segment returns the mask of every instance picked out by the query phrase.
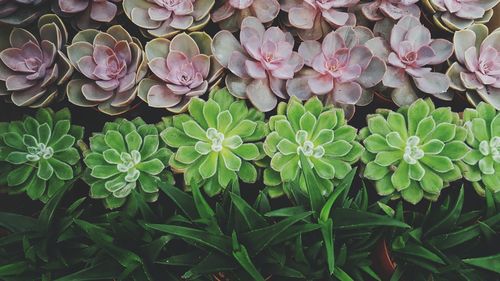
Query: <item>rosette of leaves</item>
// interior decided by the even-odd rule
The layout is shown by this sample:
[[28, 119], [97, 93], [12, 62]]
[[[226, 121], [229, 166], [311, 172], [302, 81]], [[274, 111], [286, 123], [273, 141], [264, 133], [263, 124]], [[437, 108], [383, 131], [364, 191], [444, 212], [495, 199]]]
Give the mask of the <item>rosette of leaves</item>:
[[169, 147], [175, 148], [174, 154], [170, 160], [170, 164], [173, 170], [184, 174], [185, 185], [202, 184], [207, 194], [213, 196], [219, 193], [232, 181], [242, 180], [247, 183], [254, 183], [257, 178], [257, 171], [252, 161], [261, 159], [263, 155], [261, 143], [266, 134], [267, 128], [264, 122], [264, 114], [253, 108], [249, 109], [244, 101], [233, 98], [226, 89], [211, 92], [208, 102], [197, 98], [193, 98], [188, 108], [189, 114], [177, 115], [165, 120], [163, 124], [168, 126], [160, 135]]
[[280, 5], [278, 0], [228, 0], [230, 1], [220, 0], [215, 10], [211, 15], [212, 21], [219, 24], [220, 28], [232, 32], [238, 31], [244, 18], [248, 16], [252, 16], [258, 18], [262, 23], [267, 24], [272, 22], [278, 15], [280, 11]]
[[124, 119], [118, 119], [113, 122], [106, 123], [102, 132], [94, 134], [90, 139], [90, 150], [85, 154], [84, 162], [88, 168], [83, 178], [90, 185], [90, 196], [95, 199], [104, 199], [105, 206], [110, 209], [121, 207], [128, 200], [143, 200], [147, 202], [155, 202], [158, 197], [158, 185], [160, 181], [166, 181], [170, 176], [167, 167], [171, 152], [160, 140], [159, 131], [154, 125], [147, 124], [139, 117], [131, 121]]
[[178, 113], [186, 110], [191, 98], [203, 95], [215, 87], [221, 80], [221, 76], [224, 70], [214, 58], [211, 49], [212, 38], [207, 34], [203, 32], [195, 32], [188, 34], [184, 33], [176, 35], [171, 41], [163, 38], [157, 38], [150, 41], [146, 44], [145, 52], [149, 64], [149, 68], [155, 74], [152, 77], [143, 79], [139, 84], [138, 93], [139, 97], [145, 101], [151, 107], [164, 108], [172, 112]]
[[256, 17], [246, 17], [242, 23], [240, 35], [240, 42], [228, 30], [222, 30], [215, 35], [212, 46], [213, 54], [220, 64], [231, 72], [226, 76], [225, 84], [231, 94], [239, 98], [248, 98], [253, 105], [261, 111], [268, 112], [275, 108], [278, 102], [278, 98], [287, 99], [286, 86], [286, 81], [292, 78], [304, 66], [304, 59], [294, 50], [294, 40], [291, 33], [282, 31], [279, 27], [271, 27], [266, 30], [265, 26]]
[[491, 105], [481, 102], [476, 109], [466, 109], [463, 115], [464, 121], [464, 125], [468, 132], [467, 141], [468, 145], [473, 149], [464, 157], [463, 162], [467, 165], [463, 167], [465, 179], [471, 182], [478, 193], [484, 196], [486, 188], [495, 194], [499, 194], [500, 188], [500, 113]]
[[390, 195], [395, 198], [401, 197], [414, 205], [424, 198], [434, 201], [439, 197], [441, 190], [451, 182], [462, 178], [462, 174], [458, 164], [471, 149], [464, 143], [468, 132], [461, 125], [461, 121], [457, 113], [453, 113], [450, 108], [442, 107], [436, 109], [432, 101], [419, 99], [410, 106], [402, 107], [396, 112], [381, 109], [367, 117], [368, 126], [361, 130], [360, 135], [366, 149], [362, 159], [366, 165], [363, 177], [375, 181], [375, 187], [379, 195], [384, 196]]
[[210, 20], [210, 12], [215, 3], [215, 0], [127, 0], [123, 0], [123, 8], [125, 13], [130, 20], [141, 29], [147, 37], [155, 37], [170, 38], [183, 31], [197, 31], [205, 27]]
[[290, 0], [280, 0], [282, 10], [289, 14], [284, 19], [284, 24], [288, 27], [292, 28], [302, 40], [318, 40], [322, 38], [334, 28], [338, 28], [344, 26], [356, 26], [356, 17], [354, 13], [349, 12], [349, 9], [355, 7], [361, 0], [306, 0], [302, 1]]
[[268, 134], [264, 143], [264, 152], [271, 158], [269, 167], [264, 173], [264, 182], [269, 186], [278, 186], [283, 183], [298, 181], [301, 187], [306, 190], [303, 164], [305, 160], [312, 168], [312, 177], [317, 183], [322, 195], [325, 196], [331, 193], [336, 182], [344, 178], [352, 169], [352, 165], [358, 161], [363, 151], [363, 147], [356, 140], [357, 131], [354, 127], [347, 125], [343, 110], [323, 105], [317, 97], [312, 98], [304, 104], [293, 96], [288, 104], [282, 102], [278, 107], [278, 114], [270, 118], [269, 122], [270, 134]]
[[486, 200], [479, 204], [480, 208], [468, 210], [467, 203], [469, 198], [462, 187], [439, 203], [430, 205], [426, 212], [422, 213], [403, 209], [403, 204], [399, 204], [393, 209], [385, 204], [384, 209], [391, 217], [412, 226], [408, 229], [396, 229], [387, 231], [383, 241], [386, 246], [383, 251], [374, 253], [375, 255], [384, 259], [392, 259], [394, 272], [386, 279], [397, 280], [409, 280], [422, 281], [431, 279], [436, 280], [495, 280], [500, 272], [498, 265], [500, 259], [496, 239], [500, 230], [500, 205], [495, 201], [491, 192], [487, 191]]
[[8, 25], [17, 26], [24, 26], [29, 24], [34, 21], [43, 14], [47, 11], [44, 5], [45, 0], [0, 0], [0, 22]]
[[67, 42], [68, 35], [64, 24], [58, 16], [51, 14], [47, 14], [38, 19], [38, 32], [36, 36], [27, 30], [19, 28], [0, 32], [0, 40], [2, 44], [0, 55], [0, 96], [4, 96], [18, 106], [27, 106], [35, 108], [46, 106], [52, 102], [59, 101], [64, 98], [63, 88], [73, 72], [73, 68], [63, 51]]
[[482, 100], [492, 105], [498, 110], [500, 110], [500, 47], [498, 43], [500, 40], [500, 28], [489, 34], [487, 26], [476, 24], [464, 30], [458, 31], [454, 34], [455, 55], [457, 60], [450, 67], [447, 72], [451, 82], [450, 87], [455, 90], [461, 92], [465, 92], [467, 98], [472, 104], [476, 105]]
[[423, 94], [429, 94], [441, 99], [447, 100], [451, 100], [453, 95], [447, 92], [450, 85], [450, 80], [445, 74], [433, 70], [448, 59], [453, 54], [453, 44], [445, 39], [432, 39], [430, 31], [425, 26], [421, 24], [418, 18], [411, 16], [405, 16], [395, 24], [387, 20], [381, 21], [379, 26], [376, 32], [382, 33], [382, 37], [377, 37], [368, 41], [365, 45], [376, 55], [384, 60], [388, 66], [382, 81], [383, 86], [387, 87], [387, 93], [397, 105], [401, 106], [410, 104], [416, 100]]
[[461, 0], [423, 0], [422, 2], [427, 9], [432, 15], [434, 23], [439, 27], [449, 32], [453, 32], [464, 29], [476, 23], [485, 23], [489, 22], [493, 15], [493, 9], [500, 1], [498, 0], [469, 0], [465, 1]]
[[67, 108], [56, 112], [50, 109], [40, 109], [34, 117], [27, 116], [21, 121], [15, 121], [8, 123], [0, 123], [0, 165], [8, 164], [7, 182], [9, 193], [17, 193], [26, 192], [31, 199], [45, 202], [61, 188], [64, 184], [78, 176], [80, 172], [80, 154], [76, 147], [76, 142], [83, 138], [83, 127], [72, 125], [70, 112]]
[[114, 20], [118, 12], [118, 5], [120, 5], [123, 0], [58, 0], [53, 2], [53, 8], [57, 13], [67, 17], [71, 17], [74, 25], [79, 29], [98, 28], [101, 24], [109, 23]]
[[415, 17], [419, 18], [421, 12], [419, 7], [416, 3], [420, 0], [403, 0], [405, 1], [397, 0], [373, 0], [360, 4], [362, 14], [370, 21], [379, 21], [385, 18], [389, 18], [393, 20], [398, 20], [407, 15], [411, 15]]
[[381, 82], [386, 70], [386, 65], [380, 58], [375, 56], [365, 44], [374, 37], [372, 31], [364, 27], [349, 27], [340, 28], [327, 34], [322, 42], [314, 41], [306, 41], [301, 43], [298, 52], [304, 59], [306, 66], [297, 74], [295, 78], [287, 82], [287, 90], [289, 95], [305, 100], [314, 95], [324, 98], [325, 103], [342, 107], [348, 119], [352, 118], [355, 112], [355, 105], [368, 105], [373, 99], [373, 93], [370, 89]]
[[76, 105], [84, 107], [97, 107], [100, 111], [109, 115], [119, 115], [129, 110], [137, 95], [138, 85], [147, 72], [147, 64], [141, 44], [137, 38], [131, 37], [127, 31], [121, 26], [112, 26], [106, 32], [90, 29], [80, 31], [73, 39], [72, 43], [67, 50], [71, 63], [78, 72], [68, 84], [66, 89], [69, 101]]

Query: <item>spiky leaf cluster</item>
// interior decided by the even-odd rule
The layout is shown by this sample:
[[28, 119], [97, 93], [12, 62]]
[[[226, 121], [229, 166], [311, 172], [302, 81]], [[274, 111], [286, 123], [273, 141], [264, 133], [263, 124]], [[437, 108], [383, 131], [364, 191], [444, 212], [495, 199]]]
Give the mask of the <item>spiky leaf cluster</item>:
[[83, 127], [72, 125], [70, 112], [67, 108], [56, 112], [50, 109], [40, 109], [34, 117], [27, 116], [21, 121], [15, 121], [8, 123], [0, 123], [0, 165], [5, 167], [6, 182], [9, 187], [9, 193], [15, 193], [26, 192], [31, 199], [45, 202], [67, 182], [77, 177], [80, 169], [79, 161], [81, 157], [75, 143], [83, 138]]
[[366, 150], [362, 158], [363, 162], [367, 164], [364, 171], [364, 177], [374, 181], [376, 189], [379, 195], [390, 195], [396, 197], [400, 196], [406, 201], [416, 204], [424, 198], [435, 200], [439, 197], [441, 190], [451, 182], [461, 178], [462, 174], [457, 164], [464, 158], [469, 149], [465, 142], [467, 131], [461, 126], [461, 122], [457, 113], [453, 113], [449, 107], [436, 108], [430, 99], [425, 100], [419, 99], [410, 106], [400, 108], [397, 112], [386, 110], [380, 110], [375, 114], [367, 116], [368, 126], [361, 131], [360, 135], [363, 140]]
[[333, 190], [334, 182], [345, 177], [352, 169], [351, 165], [359, 160], [364, 147], [355, 140], [357, 132], [354, 127], [347, 125], [343, 110], [324, 105], [316, 96], [303, 104], [298, 98], [292, 97], [288, 104], [282, 102], [278, 107], [278, 115], [272, 116], [269, 121], [269, 127], [271, 132], [266, 138], [264, 145], [265, 152], [271, 159], [269, 167], [264, 174], [264, 182], [270, 186], [278, 186], [283, 182], [299, 181], [305, 191], [305, 182], [301, 155], [304, 155], [313, 170], [314, 175], [319, 184], [323, 195], [327, 195]]
[[88, 168], [84, 179], [90, 186], [90, 197], [97, 199], [104, 199], [106, 207], [111, 209], [121, 207], [130, 196], [132, 201], [138, 196], [149, 202], [155, 202], [158, 197], [158, 185], [160, 181], [166, 181], [170, 174], [166, 169], [172, 152], [161, 142], [158, 129], [153, 125], [146, 124], [140, 117], [130, 121], [123, 119], [118, 119], [113, 122], [106, 123], [102, 132], [94, 134], [90, 139], [90, 150], [86, 155], [84, 161]]
[[217, 194], [232, 181], [240, 179], [248, 183], [254, 183], [257, 178], [257, 171], [252, 161], [262, 158], [261, 142], [266, 133], [266, 126], [264, 122], [264, 114], [255, 109], [249, 109], [243, 100], [236, 100], [224, 89], [211, 93], [207, 102], [197, 98], [192, 98], [187, 114], [177, 115], [165, 121], [168, 126], [161, 134], [162, 139], [171, 147], [175, 149], [175, 154], [171, 159], [170, 164], [175, 171], [184, 173], [185, 185], [203, 182], [205, 191], [211, 195]]

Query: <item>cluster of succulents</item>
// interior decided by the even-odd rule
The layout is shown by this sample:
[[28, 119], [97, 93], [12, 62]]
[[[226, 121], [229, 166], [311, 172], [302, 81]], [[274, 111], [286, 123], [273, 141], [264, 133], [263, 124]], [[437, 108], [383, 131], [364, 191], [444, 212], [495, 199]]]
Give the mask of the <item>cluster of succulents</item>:
[[17, 193], [26, 192], [31, 199], [45, 202], [68, 182], [78, 177], [80, 172], [80, 154], [76, 147], [78, 141], [82, 140], [84, 131], [83, 127], [72, 125], [70, 112], [67, 108], [56, 112], [50, 109], [40, 109], [34, 117], [26, 116], [23, 121], [16, 121], [8, 123], [0, 123], [0, 165], [7, 167], [5, 174], [10, 193]]
[[468, 132], [466, 142], [472, 149], [465, 156], [463, 160], [465, 164], [463, 168], [465, 178], [473, 183], [474, 188], [484, 197], [485, 189], [489, 189], [493, 193], [498, 193], [500, 189], [500, 112], [490, 105], [483, 102], [478, 105], [476, 109], [466, 109], [464, 112], [464, 125]]
[[269, 165], [264, 174], [264, 182], [273, 189], [272, 194], [280, 193], [279, 186], [283, 183], [295, 181], [299, 183], [302, 189], [306, 190], [306, 185], [301, 155], [312, 168], [319, 188], [325, 197], [333, 191], [334, 182], [339, 182], [351, 171], [352, 165], [358, 161], [363, 151], [362, 145], [356, 141], [357, 131], [354, 127], [347, 125], [343, 111], [329, 106], [324, 106], [320, 100], [315, 97], [303, 104], [297, 98], [292, 98], [288, 104], [281, 103], [278, 108], [278, 114], [270, 118], [269, 123], [270, 134], [266, 137], [263, 148], [267, 156], [271, 158]]
[[280, 3], [276, 0], [230, 0], [228, 1], [219, 1], [220, 5], [212, 12], [211, 17], [212, 21], [219, 24], [222, 29], [233, 32], [239, 30], [244, 18], [248, 16], [253, 16], [259, 19], [262, 23], [266, 24], [272, 22], [278, 15], [280, 11]]
[[403, 1], [397, 0], [373, 0], [366, 3], [361, 4], [361, 10], [363, 14], [368, 20], [375, 21], [379, 21], [384, 19], [387, 17], [393, 20], [398, 20], [407, 15], [411, 15], [415, 17], [420, 17], [421, 12], [417, 4], [420, 0], [407, 0]]
[[6, 43], [5, 47], [0, 47], [0, 96], [4, 96], [18, 106], [27, 106], [36, 108], [46, 106], [52, 102], [59, 101], [64, 98], [64, 85], [70, 78], [73, 72], [73, 68], [63, 51], [67, 42], [68, 36], [64, 23], [55, 15], [48, 14], [39, 18], [38, 23], [39, 34], [35, 36], [26, 29], [14, 28], [10, 31], [0, 31], [0, 40]]
[[212, 39], [206, 33], [198, 32], [193, 32], [188, 35], [184, 33], [177, 35], [170, 42], [168, 39], [160, 38], [153, 39], [146, 44], [145, 51], [148, 62], [149, 68], [154, 75], [154, 77], [143, 79], [140, 83], [138, 91], [138, 96], [146, 102], [152, 107], [165, 108], [173, 112], [182, 112], [186, 110], [191, 98], [200, 96], [208, 92], [221, 81], [221, 77], [223, 69], [214, 58], [212, 54], [211, 47]]
[[488, 35], [488, 29], [485, 25], [476, 24], [464, 30], [455, 33], [453, 42], [455, 49], [455, 55], [457, 60], [451, 65], [446, 73], [450, 80], [450, 87], [461, 92], [466, 92], [467, 97], [472, 104], [476, 105], [483, 100], [494, 106], [497, 110], [500, 109], [500, 44], [500, 29], [497, 29]]
[[169, 163], [173, 170], [184, 174], [184, 181], [187, 186], [194, 185], [203, 185], [207, 194], [213, 196], [219, 193], [231, 183], [240, 179], [248, 183], [254, 183], [257, 179], [257, 170], [253, 161], [263, 158], [262, 143], [267, 131], [263, 113], [247, 107], [244, 101], [237, 101], [229, 94], [227, 89], [212, 91], [207, 102], [194, 97], [188, 108], [190, 114], [182, 114], [164, 120], [162, 125], [166, 127], [160, 134], [164, 142], [175, 151]]
[[111, 209], [117, 208], [125, 204], [129, 196], [141, 196], [146, 202], [153, 202], [157, 200], [159, 190], [158, 186], [161, 181], [168, 182], [170, 176], [166, 169], [172, 152], [161, 142], [158, 129], [153, 125], [146, 124], [140, 117], [130, 121], [123, 119], [119, 119], [113, 122], [106, 123], [101, 133], [95, 133], [90, 139], [90, 150], [86, 151], [84, 161], [88, 168], [83, 178], [90, 186], [90, 197], [97, 199], [104, 199], [105, 206]]
[[459, 163], [471, 149], [465, 143], [467, 131], [462, 125], [458, 114], [445, 107], [436, 108], [430, 99], [425, 100], [419, 99], [410, 106], [400, 108], [397, 112], [380, 109], [374, 114], [367, 117], [368, 127], [361, 129], [360, 136], [366, 149], [362, 159], [366, 165], [363, 175], [368, 179], [375, 181], [375, 186], [379, 195], [401, 197], [406, 201], [415, 204], [419, 202], [424, 198], [431, 200], [437, 200], [443, 188], [462, 177]]

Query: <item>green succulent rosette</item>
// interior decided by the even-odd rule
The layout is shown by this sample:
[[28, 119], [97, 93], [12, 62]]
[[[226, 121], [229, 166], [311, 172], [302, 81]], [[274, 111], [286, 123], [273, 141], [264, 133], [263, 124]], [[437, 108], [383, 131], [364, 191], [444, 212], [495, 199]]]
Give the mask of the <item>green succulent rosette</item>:
[[185, 182], [188, 186], [195, 183], [204, 186], [205, 191], [210, 197], [219, 193], [233, 181], [240, 179], [247, 183], [254, 183], [257, 178], [257, 170], [253, 162], [260, 159], [264, 156], [262, 149], [262, 142], [267, 132], [264, 114], [253, 108], [248, 108], [244, 100], [235, 100], [226, 89], [211, 91], [208, 101], [204, 101], [198, 98], [192, 98], [188, 110], [189, 114], [176, 115], [171, 118], [166, 118], [162, 124], [167, 127], [160, 135], [167, 145], [175, 149], [174, 155], [170, 160], [170, 164], [173, 170], [184, 174]]
[[463, 115], [464, 121], [464, 125], [468, 132], [467, 139], [467, 144], [473, 149], [463, 158], [463, 172], [465, 179], [471, 182], [478, 193], [483, 196], [485, 195], [485, 188], [489, 189], [492, 193], [498, 194], [500, 191], [500, 114], [492, 105], [482, 102], [474, 109], [466, 109]]
[[64, 109], [57, 112], [47, 108], [38, 111], [34, 117], [28, 116], [21, 121], [13, 121], [9, 123], [0, 123], [0, 170], [0, 174], [6, 176], [3, 180], [9, 187], [9, 193], [17, 193], [26, 192], [31, 199], [45, 202], [69, 181], [74, 179], [80, 172], [79, 161], [81, 157], [76, 147], [76, 142], [82, 139], [84, 130], [81, 126], [71, 125], [71, 116], [68, 109]]
[[83, 178], [90, 186], [90, 196], [95, 199], [104, 199], [105, 206], [110, 209], [121, 207], [126, 202], [128, 197], [137, 198], [137, 196], [148, 202], [153, 202], [157, 200], [159, 190], [158, 185], [160, 181], [171, 180], [171, 174], [167, 170], [168, 162], [172, 153], [160, 140], [158, 129], [153, 125], [146, 124], [140, 117], [131, 121], [124, 119], [118, 119], [113, 122], [106, 123], [102, 132], [94, 134], [90, 139], [90, 150], [85, 154], [84, 162], [88, 168]]
[[312, 169], [315, 177], [323, 194], [327, 195], [331, 193], [335, 184], [346, 176], [352, 169], [352, 165], [358, 161], [363, 151], [362, 145], [356, 140], [357, 131], [354, 127], [347, 125], [343, 110], [329, 106], [324, 106], [316, 96], [303, 104], [297, 97], [292, 97], [288, 103], [279, 103], [277, 115], [271, 117], [269, 121], [270, 134], [266, 138], [264, 145], [264, 151], [271, 159], [268, 167], [264, 172], [264, 182], [269, 188], [269, 194], [273, 197], [279, 196], [283, 193], [282, 184], [287, 182], [298, 181], [302, 189], [306, 190], [305, 180], [300, 158], [300, 154], [304, 155]]
[[384, 109], [378, 110], [376, 114], [369, 115], [367, 119], [368, 127], [361, 129], [360, 136], [366, 149], [361, 160], [366, 164], [364, 171], [364, 177], [374, 181], [378, 195], [385, 196], [401, 197], [414, 205], [424, 198], [431, 200], [437, 200], [442, 189], [450, 183], [463, 177], [458, 165], [470, 149], [465, 143], [467, 132], [461, 125], [461, 121], [458, 114], [452, 112], [449, 107], [436, 108], [430, 99], [423, 100], [419, 99], [409, 106], [403, 107], [396, 112]]

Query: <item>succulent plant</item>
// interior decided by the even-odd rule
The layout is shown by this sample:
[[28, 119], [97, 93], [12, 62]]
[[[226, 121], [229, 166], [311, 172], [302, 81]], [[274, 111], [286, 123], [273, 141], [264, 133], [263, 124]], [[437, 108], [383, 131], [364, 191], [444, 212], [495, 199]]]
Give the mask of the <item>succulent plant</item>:
[[133, 23], [142, 29], [147, 36], [152, 37], [157, 37], [170, 38], [183, 31], [197, 31], [204, 27], [210, 20], [210, 11], [215, 4], [215, 0], [123, 0], [123, 8], [125, 13]]
[[302, 154], [312, 168], [314, 176], [323, 195], [329, 195], [333, 189], [334, 183], [344, 178], [352, 169], [352, 165], [358, 161], [363, 151], [363, 147], [356, 140], [357, 130], [346, 123], [343, 110], [329, 106], [324, 106], [320, 100], [316, 97], [310, 99], [304, 104], [293, 96], [288, 103], [281, 103], [278, 108], [278, 114], [270, 118], [269, 125], [271, 133], [267, 135], [264, 145], [264, 151], [271, 158], [269, 167], [264, 173], [264, 182], [269, 186], [276, 186], [280, 184], [294, 181], [298, 182], [303, 190], [307, 190], [302, 167]]
[[500, 1], [498, 0], [422, 0], [422, 2], [427, 9], [433, 14], [433, 19], [437, 26], [450, 32], [464, 29], [475, 23], [487, 23], [493, 16], [493, 9]]
[[319, 40], [333, 29], [343, 26], [354, 26], [356, 23], [356, 18], [354, 14], [347, 12], [347, 9], [355, 6], [361, 0], [306, 0], [302, 1], [292, 0], [280, 0], [282, 10], [288, 13], [287, 21], [285, 24], [296, 30], [299, 37], [303, 40]]
[[450, 80], [445, 74], [437, 72], [433, 72], [432, 66], [440, 64], [446, 61], [453, 54], [453, 44], [445, 39], [431, 39], [431, 34], [429, 30], [420, 23], [418, 19], [412, 16], [406, 16], [402, 18], [393, 26], [389, 36], [385, 41], [379, 37], [369, 40], [366, 44], [372, 51], [372, 52], [385, 60], [387, 65], [387, 70], [382, 81], [383, 85], [392, 89], [390, 93], [393, 100], [396, 104], [401, 106], [410, 104], [417, 99], [419, 92], [430, 94], [442, 99], [452, 99], [451, 95], [446, 93], [450, 85]]
[[171, 41], [163, 38], [156, 38], [146, 44], [146, 56], [149, 62], [149, 69], [153, 72], [154, 76], [142, 80], [139, 85], [138, 92], [139, 97], [149, 104], [152, 107], [165, 108], [170, 111], [178, 113], [186, 110], [191, 98], [203, 95], [219, 83], [224, 70], [220, 64], [216, 61], [212, 55], [211, 47], [212, 39], [208, 34], [200, 32], [194, 32], [188, 35], [184, 33], [176, 35]]
[[97, 28], [104, 23], [109, 23], [116, 17], [118, 10], [118, 5], [121, 4], [122, 0], [58, 0], [54, 2], [53, 9], [58, 13], [65, 16], [71, 17], [75, 26], [80, 29]]
[[304, 41], [300, 46], [298, 52], [304, 59], [306, 67], [293, 79], [287, 82], [287, 91], [290, 96], [296, 96], [305, 101], [313, 95], [324, 96], [326, 103], [334, 104], [343, 108], [349, 120], [354, 114], [355, 104], [365, 105], [371, 102], [373, 98], [373, 92], [366, 89], [376, 86], [382, 79], [386, 69], [385, 63], [379, 58], [373, 55], [369, 48], [365, 46], [366, 42], [374, 37], [372, 32], [368, 28], [362, 27], [342, 27], [327, 35], [321, 43], [317, 41]]
[[462, 175], [458, 164], [471, 149], [464, 143], [467, 136], [467, 130], [461, 126], [461, 121], [457, 113], [453, 113], [450, 108], [443, 107], [436, 109], [431, 100], [419, 99], [410, 105], [402, 107], [396, 112], [380, 109], [377, 113], [367, 116], [368, 127], [361, 130], [360, 135], [366, 149], [362, 159], [365, 164], [364, 177], [374, 181], [376, 189], [379, 195], [384, 196], [390, 195], [394, 198], [402, 197], [405, 201], [415, 204], [419, 202], [424, 198], [431, 200], [437, 200], [442, 189], [451, 182], [460, 179]]
[[0, 32], [0, 40], [6, 43], [5, 47], [0, 48], [0, 96], [4, 96], [9, 99], [17, 106], [27, 106], [36, 108], [45, 106], [52, 102], [60, 100], [65, 96], [62, 88], [73, 73], [73, 68], [63, 51], [67, 40], [67, 31], [62, 21], [55, 15], [50, 14], [40, 17], [38, 23], [39, 35], [35, 36], [25, 29], [15, 28], [8, 32]]
[[236, 101], [225, 89], [211, 92], [208, 102], [194, 97], [189, 106], [189, 114], [176, 115], [171, 118], [165, 119], [163, 123], [166, 128], [160, 135], [169, 147], [176, 149], [170, 160], [170, 165], [174, 171], [183, 173], [186, 185], [203, 184], [206, 193], [213, 196], [219, 193], [232, 181], [241, 180], [248, 183], [254, 183], [257, 178], [257, 171], [252, 161], [262, 158], [261, 140], [265, 137], [267, 128], [264, 122], [264, 114], [255, 109], [248, 109], [243, 100]]
[[129, 110], [137, 94], [137, 86], [147, 72], [147, 63], [140, 42], [135, 38], [131, 37], [127, 31], [121, 26], [112, 26], [105, 32], [92, 29], [81, 31], [75, 36], [72, 43], [68, 48], [68, 56], [72, 64], [79, 74], [67, 84], [67, 93], [69, 101], [76, 105], [86, 107], [93, 107], [97, 106], [100, 111], [110, 115], [118, 115]]
[[247, 98], [261, 111], [266, 112], [276, 108], [278, 97], [286, 99], [286, 81], [292, 78], [303, 66], [303, 59], [298, 53], [293, 51], [294, 40], [291, 34], [284, 32], [277, 27], [272, 27], [266, 30], [260, 20], [254, 17], [248, 17], [243, 20], [240, 35], [241, 44], [229, 31], [223, 30], [215, 35], [212, 46], [213, 55], [223, 67], [228, 68], [231, 73], [226, 76], [226, 86], [231, 94], [239, 98]]
[[374, 21], [378, 21], [383, 19], [387, 17], [393, 20], [398, 20], [407, 15], [411, 15], [418, 18], [420, 17], [420, 9], [417, 5], [418, 0], [372, 0], [364, 4], [360, 4], [362, 13], [368, 20]]
[[472, 149], [463, 160], [465, 166], [463, 167], [465, 179], [472, 182], [477, 192], [483, 196], [485, 195], [485, 188], [490, 190], [493, 193], [498, 193], [500, 190], [500, 113], [491, 105], [481, 102], [476, 109], [466, 109], [463, 116], [464, 120], [464, 125], [468, 132], [467, 142]]
[[159, 190], [158, 186], [161, 181], [166, 181], [172, 176], [166, 169], [172, 152], [161, 142], [158, 129], [153, 125], [148, 125], [140, 117], [130, 121], [123, 119], [118, 119], [113, 122], [106, 123], [102, 132], [94, 134], [90, 139], [90, 151], [85, 153], [84, 162], [88, 168], [83, 178], [90, 186], [90, 197], [97, 199], [103, 199], [106, 207], [112, 209], [120, 207], [127, 201], [127, 197], [141, 196], [146, 202], [153, 202], [157, 200]]
[[45, 202], [69, 181], [74, 179], [80, 171], [80, 154], [76, 148], [76, 142], [83, 138], [83, 127], [71, 125], [71, 116], [68, 108], [55, 112], [48, 108], [39, 110], [34, 117], [27, 116], [21, 121], [15, 121], [8, 123], [0, 123], [0, 165], [8, 164], [9, 169], [6, 180], [10, 193], [17, 193], [26, 192], [31, 199]]
[[230, 1], [222, 0], [217, 9], [211, 15], [213, 22], [218, 23], [221, 29], [233, 32], [238, 31], [244, 18], [249, 16], [253, 16], [259, 19], [263, 23], [270, 23], [277, 17], [280, 11], [280, 5], [278, 0], [228, 0]]
[[2, 23], [14, 26], [24, 26], [34, 21], [47, 11], [42, 4], [46, 1], [44, 0], [0, 0], [0, 23]]
[[488, 35], [488, 30], [486, 26], [477, 24], [461, 31], [457, 31], [454, 36], [455, 55], [457, 59], [450, 67], [447, 72], [451, 82], [450, 87], [461, 92], [466, 92], [467, 98], [472, 104], [476, 105], [482, 100], [492, 105], [498, 110], [500, 110], [500, 43], [500, 29], [496, 29], [495, 31]]

